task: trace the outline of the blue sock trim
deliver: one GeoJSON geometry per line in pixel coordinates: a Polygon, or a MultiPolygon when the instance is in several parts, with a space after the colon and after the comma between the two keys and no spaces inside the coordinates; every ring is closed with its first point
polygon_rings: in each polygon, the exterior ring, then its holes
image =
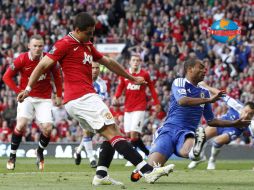
{"type": "Polygon", "coordinates": [[[216,143],[218,142],[212,141],[212,146],[216,148],[220,148],[224,145],[220,144],[216,143]]]}

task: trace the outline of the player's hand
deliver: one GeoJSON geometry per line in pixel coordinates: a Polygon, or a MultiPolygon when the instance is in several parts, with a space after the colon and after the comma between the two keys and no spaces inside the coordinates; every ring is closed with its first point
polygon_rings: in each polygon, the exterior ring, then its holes
{"type": "Polygon", "coordinates": [[[29,92],[27,90],[23,90],[18,94],[17,99],[18,102],[23,102],[26,97],[28,97],[29,92]]]}
{"type": "Polygon", "coordinates": [[[249,126],[251,124],[251,120],[245,120],[242,116],[240,119],[236,120],[235,119],[234,127],[240,128],[244,128],[249,126]]]}
{"type": "Polygon", "coordinates": [[[155,112],[157,112],[157,113],[161,111],[161,106],[162,105],[158,104],[157,105],[156,104],[154,108],[155,112]]]}
{"type": "Polygon", "coordinates": [[[214,95],[210,97],[210,99],[209,103],[213,103],[217,101],[222,97],[225,96],[226,92],[225,94],[225,91],[222,91],[218,90],[214,95]]]}
{"type": "Polygon", "coordinates": [[[56,95],[55,102],[55,106],[60,107],[62,104],[62,97],[57,97],[56,95]]]}
{"type": "Polygon", "coordinates": [[[140,76],[134,77],[133,75],[134,81],[134,82],[136,85],[147,84],[147,83],[143,77],[138,77],[140,76]]]}
{"type": "Polygon", "coordinates": [[[112,104],[115,105],[119,105],[119,100],[115,97],[113,97],[112,100],[112,104]]]}

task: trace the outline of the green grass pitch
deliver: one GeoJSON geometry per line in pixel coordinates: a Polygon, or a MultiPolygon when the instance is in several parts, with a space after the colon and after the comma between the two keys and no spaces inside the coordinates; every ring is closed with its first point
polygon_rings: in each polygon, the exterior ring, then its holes
{"type": "MultiPolygon", "coordinates": [[[[168,176],[163,177],[154,184],[146,184],[143,179],[136,183],[131,182],[129,178],[130,174],[134,167],[124,167],[125,161],[123,160],[114,160],[109,172],[110,176],[125,183],[126,189],[133,190],[196,190],[200,189],[205,190],[254,190],[254,172],[252,169],[254,166],[254,160],[244,160],[230,161],[226,160],[217,162],[217,170],[213,171],[205,171],[206,166],[205,162],[196,169],[192,170],[185,169],[189,160],[171,160],[168,162],[176,164],[175,171],[168,176]]],[[[35,159],[22,158],[18,158],[16,164],[16,169],[13,171],[9,171],[5,170],[7,158],[0,158],[0,189],[3,190],[94,190],[110,190],[121,189],[120,187],[114,186],[93,187],[91,184],[92,179],[95,173],[95,169],[91,169],[88,164],[88,161],[83,159],[80,166],[76,166],[73,159],[65,159],[45,158],[45,168],[44,172],[39,172],[35,166],[35,159]]]]}

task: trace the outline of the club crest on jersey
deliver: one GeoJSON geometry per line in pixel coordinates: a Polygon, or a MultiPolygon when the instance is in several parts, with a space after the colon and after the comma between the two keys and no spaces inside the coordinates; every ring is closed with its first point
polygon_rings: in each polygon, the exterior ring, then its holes
{"type": "Polygon", "coordinates": [[[85,51],[84,53],[84,58],[83,62],[85,65],[88,61],[89,64],[92,64],[93,58],[93,56],[91,55],[87,55],[85,51]]]}
{"type": "Polygon", "coordinates": [[[54,46],[53,46],[49,52],[49,54],[54,54],[54,53],[57,48],[54,46]]]}
{"type": "Polygon", "coordinates": [[[112,114],[109,112],[105,114],[104,117],[109,120],[113,118],[112,114]]]}
{"type": "Polygon", "coordinates": [[[201,92],[200,95],[201,98],[205,98],[205,96],[204,92],[201,92]]]}
{"type": "Polygon", "coordinates": [[[127,87],[128,90],[140,90],[140,85],[137,85],[129,83],[127,87]]]}

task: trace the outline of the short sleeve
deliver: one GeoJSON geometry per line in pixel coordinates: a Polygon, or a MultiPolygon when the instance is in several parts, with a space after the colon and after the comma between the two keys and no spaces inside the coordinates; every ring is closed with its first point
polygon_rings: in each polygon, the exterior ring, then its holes
{"type": "Polygon", "coordinates": [[[93,58],[94,61],[97,61],[103,57],[103,54],[96,50],[96,48],[92,45],[90,46],[91,50],[91,51],[93,58]]]}
{"type": "Polygon", "coordinates": [[[68,50],[68,47],[66,47],[67,45],[64,40],[59,40],[59,42],[58,40],[47,54],[46,54],[47,56],[55,61],[58,61],[62,59],[66,54],[68,50]]]}
{"type": "Polygon", "coordinates": [[[175,79],[172,85],[172,92],[177,102],[178,101],[183,97],[186,97],[187,95],[187,93],[185,87],[185,83],[183,78],[179,78],[175,79]]]}

